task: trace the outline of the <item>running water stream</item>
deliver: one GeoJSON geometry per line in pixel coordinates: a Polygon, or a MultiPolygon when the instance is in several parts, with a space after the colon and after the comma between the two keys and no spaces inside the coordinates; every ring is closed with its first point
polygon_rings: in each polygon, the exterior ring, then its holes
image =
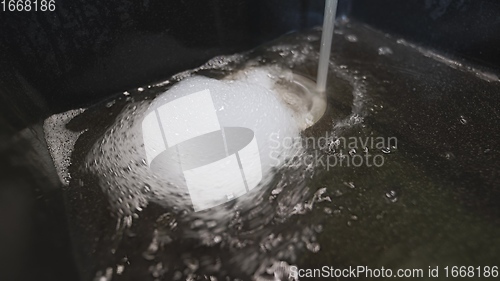
{"type": "Polygon", "coordinates": [[[320,53],[319,58],[318,65],[317,84],[317,88],[316,88],[318,92],[323,92],[326,90],[327,76],[329,66],[331,49],[334,29],[335,17],[337,8],[338,0],[326,0],[324,18],[321,41],[320,53]]]}

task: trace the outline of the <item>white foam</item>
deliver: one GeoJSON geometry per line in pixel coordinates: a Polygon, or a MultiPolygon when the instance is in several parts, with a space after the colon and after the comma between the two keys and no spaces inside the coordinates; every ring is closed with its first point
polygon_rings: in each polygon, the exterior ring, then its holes
{"type": "MultiPolygon", "coordinates": [[[[220,128],[237,127],[253,130],[262,169],[262,184],[266,184],[270,179],[273,166],[284,161],[275,161],[275,157],[285,157],[286,153],[276,153],[271,145],[271,138],[298,137],[300,130],[293,112],[274,90],[276,81],[266,68],[253,68],[244,75],[237,75],[231,79],[219,80],[198,76],[189,77],[176,84],[166,92],[160,95],[150,104],[130,103],[119,115],[115,124],[110,127],[101,140],[96,142],[87,157],[86,164],[100,179],[100,184],[111,199],[111,204],[122,214],[132,214],[146,204],[149,198],[167,205],[190,209],[192,201],[188,193],[180,192],[179,187],[185,179],[181,172],[167,169],[160,177],[149,168],[150,160],[147,156],[143,138],[143,119],[154,110],[166,105],[179,105],[175,102],[196,93],[209,90],[220,128]]],[[[182,110],[169,110],[180,113],[167,119],[182,123],[180,119],[200,115],[200,101],[192,100],[190,104],[183,104],[182,110]]],[[[243,162],[247,169],[252,169],[253,153],[243,153],[243,162]],[[248,165],[249,154],[252,159],[248,165]]],[[[259,173],[248,173],[248,179],[251,189],[258,180],[259,173]]],[[[188,122],[182,130],[192,129],[193,136],[201,134],[188,122]]],[[[178,133],[183,142],[187,140],[180,136],[181,132],[165,131],[164,127],[163,135],[167,133],[172,136],[178,133]]],[[[213,169],[211,173],[225,173],[213,169]]],[[[242,195],[236,191],[235,197],[242,195]]],[[[206,133],[214,130],[210,129],[206,133]]]]}
{"type": "Polygon", "coordinates": [[[53,115],[46,119],[43,126],[45,136],[50,154],[52,158],[58,175],[60,180],[64,185],[68,184],[71,177],[70,173],[68,172],[68,168],[71,163],[71,155],[76,141],[83,132],[74,132],[65,128],[65,125],[75,116],[85,111],[85,109],[81,108],[72,110],[62,113],[53,115]]]}

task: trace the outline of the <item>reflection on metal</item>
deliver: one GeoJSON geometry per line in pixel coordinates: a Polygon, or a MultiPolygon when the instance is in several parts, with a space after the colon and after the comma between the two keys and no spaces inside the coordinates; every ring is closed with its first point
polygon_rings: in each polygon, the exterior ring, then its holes
{"type": "Polygon", "coordinates": [[[255,134],[251,129],[239,127],[221,127],[210,92],[206,89],[171,101],[156,108],[146,115],[142,123],[142,130],[147,162],[150,167],[156,174],[166,176],[165,173],[182,175],[183,181],[189,193],[195,211],[199,211],[213,207],[236,198],[257,186],[262,179],[262,166],[255,134]]]}

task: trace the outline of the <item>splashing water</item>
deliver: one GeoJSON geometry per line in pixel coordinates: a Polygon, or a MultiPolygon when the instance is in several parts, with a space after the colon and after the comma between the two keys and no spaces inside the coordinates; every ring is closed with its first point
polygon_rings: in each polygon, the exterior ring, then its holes
{"type": "MultiPolygon", "coordinates": [[[[181,83],[195,84],[198,80],[210,83],[210,79],[216,79],[230,87],[235,84],[251,81],[263,82],[261,74],[268,75],[267,80],[272,82],[270,95],[277,95],[291,117],[286,125],[276,124],[282,130],[291,130],[286,136],[299,137],[295,131],[311,126],[309,113],[312,97],[294,95],[295,91],[288,81],[292,80],[286,69],[293,69],[295,73],[309,78],[318,58],[318,52],[314,49],[319,37],[315,31],[310,34],[296,35],[292,42],[278,42],[245,54],[214,58],[201,67],[175,75],[170,80],[126,92],[112,100],[85,111],[65,125],[69,132],[76,131],[81,135],[73,148],[65,148],[64,153],[71,154],[72,163],[60,163],[62,170],[72,171],[68,189],[74,209],[79,206],[78,200],[91,190],[100,189],[117,223],[103,233],[110,233],[111,241],[103,248],[109,248],[112,253],[98,270],[99,274],[109,276],[109,266],[113,267],[115,275],[126,275],[128,264],[123,262],[123,252],[128,240],[140,235],[149,241],[140,253],[126,253],[127,257],[138,255],[143,259],[150,262],[149,273],[153,276],[169,276],[173,279],[204,274],[216,276],[252,276],[257,280],[266,280],[272,276],[287,276],[289,262],[296,262],[300,251],[318,252],[321,248],[315,237],[321,230],[321,225],[310,222],[298,222],[299,218],[315,210],[315,205],[321,205],[321,212],[332,200],[325,194],[326,189],[311,190],[308,184],[315,170],[298,164],[300,157],[296,157],[267,175],[264,186],[224,205],[197,213],[190,211],[189,196],[184,192],[180,192],[175,183],[152,173],[143,154],[139,128],[144,114],[159,95],[181,83]],[[224,255],[213,255],[198,248],[219,249],[224,255]],[[167,253],[174,250],[182,253],[180,261],[167,253]],[[144,230],[144,223],[155,225],[144,230]],[[263,66],[266,72],[258,72],[263,66]],[[91,120],[102,120],[95,124],[91,120]]],[[[364,82],[351,74],[344,68],[330,62],[332,79],[342,79],[350,85],[353,98],[352,113],[342,121],[337,122],[336,128],[360,124],[365,113],[363,106],[364,82]]],[[[58,117],[52,117],[46,120],[45,130],[51,147],[57,147],[65,139],[54,139],[54,128],[61,129],[62,124],[52,122],[58,117]]],[[[273,110],[262,110],[260,118],[253,120],[255,130],[273,123],[279,111],[273,110]]],[[[245,110],[259,111],[259,101],[243,100],[241,117],[246,115],[245,110]]],[[[302,150],[293,152],[294,156],[303,156],[310,152],[302,150]]],[[[220,106],[218,110],[227,110],[227,106],[220,106]]],[[[86,235],[92,234],[92,230],[86,230],[86,235]]]]}

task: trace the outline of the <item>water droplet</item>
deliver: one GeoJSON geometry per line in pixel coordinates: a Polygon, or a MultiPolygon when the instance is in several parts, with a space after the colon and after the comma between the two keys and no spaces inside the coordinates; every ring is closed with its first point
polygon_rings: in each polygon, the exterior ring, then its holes
{"type": "Polygon", "coordinates": [[[108,108],[112,107],[115,103],[115,100],[114,100],[112,101],[111,101],[107,103],[106,104],[107,109],[108,108]]]}
{"type": "Polygon", "coordinates": [[[381,55],[388,55],[393,54],[393,51],[388,47],[382,47],[378,48],[378,54],[381,55]]]}
{"type": "Polygon", "coordinates": [[[321,233],[323,230],[323,226],[321,224],[316,226],[315,225],[314,229],[317,233],[321,233]]]}
{"type": "Polygon", "coordinates": [[[193,223],[192,221],[191,228],[196,228],[200,227],[204,225],[204,222],[202,220],[198,219],[199,220],[195,220],[193,223]]]}
{"type": "Polygon", "coordinates": [[[358,39],[355,35],[351,34],[347,35],[345,36],[347,37],[345,37],[347,41],[352,42],[357,42],[358,40],[358,39]]]}
{"type": "Polygon", "coordinates": [[[119,276],[120,275],[123,273],[124,269],[124,265],[117,265],[116,272],[119,276]]]}
{"type": "Polygon", "coordinates": [[[318,41],[320,39],[319,36],[314,35],[310,35],[306,37],[306,40],[311,41],[309,42],[318,41]]]}
{"type": "Polygon", "coordinates": [[[220,243],[222,241],[222,237],[218,235],[214,237],[214,242],[216,243],[220,243]]]}
{"type": "Polygon", "coordinates": [[[190,269],[194,271],[198,269],[199,265],[199,264],[198,260],[191,258],[187,258],[184,260],[184,264],[190,269]]]}
{"type": "Polygon", "coordinates": [[[455,158],[455,155],[451,152],[446,152],[445,155],[444,155],[447,160],[451,160],[455,158]]]}
{"type": "Polygon", "coordinates": [[[308,250],[309,250],[314,253],[317,253],[320,249],[320,245],[317,243],[309,243],[311,244],[307,244],[307,246],[308,250]]]}
{"type": "Polygon", "coordinates": [[[391,190],[387,192],[386,191],[385,196],[390,202],[394,203],[398,201],[398,195],[396,191],[395,190],[391,190]]]}
{"type": "Polygon", "coordinates": [[[343,184],[350,188],[355,188],[355,186],[353,182],[343,182],[343,184]]]}

